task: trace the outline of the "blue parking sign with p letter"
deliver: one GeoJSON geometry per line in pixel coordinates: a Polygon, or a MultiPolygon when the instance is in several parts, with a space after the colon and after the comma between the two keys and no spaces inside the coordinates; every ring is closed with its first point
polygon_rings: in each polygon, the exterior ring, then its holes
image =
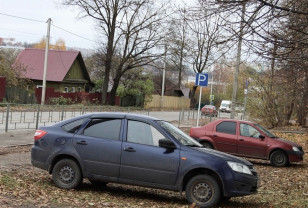
{"type": "Polygon", "coordinates": [[[195,85],[200,86],[207,86],[208,84],[208,74],[197,73],[196,76],[196,81],[195,85]]]}

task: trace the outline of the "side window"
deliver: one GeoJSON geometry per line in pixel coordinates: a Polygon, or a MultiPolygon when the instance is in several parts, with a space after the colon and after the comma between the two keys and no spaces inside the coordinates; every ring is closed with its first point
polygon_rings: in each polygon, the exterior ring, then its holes
{"type": "Polygon", "coordinates": [[[216,131],[218,132],[230,134],[234,134],[235,136],[236,132],[236,122],[224,121],[226,122],[223,122],[217,125],[216,127],[216,131]]]}
{"type": "Polygon", "coordinates": [[[84,130],[83,134],[87,136],[95,137],[100,138],[115,140],[119,140],[120,136],[121,120],[122,119],[92,119],[84,130]]]}
{"type": "Polygon", "coordinates": [[[259,138],[260,134],[258,130],[251,126],[246,124],[240,124],[240,135],[243,136],[250,137],[259,138]]]}
{"type": "Polygon", "coordinates": [[[69,133],[75,133],[80,127],[88,118],[81,118],[83,119],[79,119],[64,125],[62,127],[63,130],[69,133]]]}
{"type": "Polygon", "coordinates": [[[158,140],[164,138],[164,137],[157,129],[150,125],[142,122],[134,121],[129,120],[128,123],[127,137],[127,141],[130,142],[148,145],[158,146],[158,140]]]}

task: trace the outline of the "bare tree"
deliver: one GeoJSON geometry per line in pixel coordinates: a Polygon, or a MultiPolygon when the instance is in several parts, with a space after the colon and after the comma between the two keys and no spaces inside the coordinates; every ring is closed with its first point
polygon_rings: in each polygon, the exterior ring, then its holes
{"type": "Polygon", "coordinates": [[[148,64],[157,58],[159,54],[155,54],[154,48],[159,44],[162,37],[160,32],[162,19],[159,13],[164,11],[162,7],[156,8],[153,0],[137,0],[133,1],[121,0],[65,0],[62,2],[66,5],[77,6],[85,13],[85,16],[89,16],[97,21],[102,37],[107,39],[104,45],[105,51],[105,60],[103,89],[102,90],[103,103],[106,103],[106,97],[110,76],[110,72],[113,67],[117,71],[113,80],[113,86],[111,92],[111,97],[110,104],[114,104],[116,91],[122,75],[129,70],[138,67],[148,64]],[[115,63],[114,59],[118,59],[115,63]]]}
{"type": "Polygon", "coordinates": [[[178,72],[178,76],[177,87],[181,89],[182,83],[183,73],[185,69],[186,67],[187,69],[187,64],[188,52],[188,48],[189,40],[187,36],[188,31],[188,27],[186,17],[186,8],[179,8],[175,13],[175,17],[173,17],[169,25],[169,32],[167,37],[168,47],[168,61],[173,64],[178,72]]]}
{"type": "MultiPolygon", "coordinates": [[[[190,38],[189,50],[191,54],[190,59],[191,64],[195,73],[200,73],[209,72],[209,67],[225,53],[229,48],[227,45],[226,37],[224,35],[222,26],[224,22],[221,16],[211,10],[211,8],[205,6],[204,2],[200,1],[198,7],[191,10],[188,16],[188,24],[191,31],[190,34],[190,38]]],[[[195,106],[195,99],[194,99],[197,86],[195,85],[192,90],[191,99],[191,107],[195,106]]]]}
{"type": "MultiPolygon", "coordinates": [[[[308,16],[307,1],[303,0],[296,1],[286,0],[223,0],[213,1],[209,0],[205,2],[210,2],[214,5],[219,7],[221,12],[231,12],[235,14],[239,11],[238,7],[243,4],[247,4],[247,11],[245,14],[244,22],[246,35],[243,39],[243,44],[246,49],[246,54],[250,54],[259,55],[258,60],[262,63],[268,63],[268,81],[266,85],[267,99],[261,97],[266,104],[262,111],[269,111],[267,115],[271,115],[273,121],[278,121],[274,125],[278,126],[288,123],[292,115],[296,112],[298,122],[303,126],[305,125],[305,119],[307,115],[307,75],[307,44],[308,36],[307,30],[308,16]],[[281,93],[280,89],[284,89],[285,93],[281,93]]],[[[237,23],[231,17],[230,25],[237,23]]],[[[259,86],[261,90],[264,86],[259,86]]]]}

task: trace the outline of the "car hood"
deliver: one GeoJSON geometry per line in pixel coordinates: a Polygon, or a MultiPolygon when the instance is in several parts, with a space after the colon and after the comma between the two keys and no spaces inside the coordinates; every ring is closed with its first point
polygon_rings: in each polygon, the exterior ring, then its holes
{"type": "Polygon", "coordinates": [[[280,141],[280,142],[289,144],[296,147],[300,147],[300,145],[294,142],[281,138],[270,138],[276,140],[276,141],[280,141]]]}
{"type": "Polygon", "coordinates": [[[224,160],[229,161],[238,162],[247,165],[252,165],[252,163],[242,158],[236,156],[230,155],[230,154],[219,151],[213,149],[205,148],[194,147],[194,149],[195,149],[204,153],[212,155],[220,158],[224,160]]]}

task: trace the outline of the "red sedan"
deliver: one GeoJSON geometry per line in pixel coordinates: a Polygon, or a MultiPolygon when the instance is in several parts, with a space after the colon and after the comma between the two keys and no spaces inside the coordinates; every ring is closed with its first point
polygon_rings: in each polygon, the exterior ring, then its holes
{"type": "Polygon", "coordinates": [[[201,127],[192,127],[190,131],[190,136],[194,138],[206,147],[215,149],[224,152],[239,156],[270,160],[271,164],[275,166],[285,166],[289,163],[302,161],[304,153],[303,148],[299,145],[293,142],[277,137],[269,131],[257,123],[247,121],[228,119],[219,119],[201,127]]]}
{"type": "Polygon", "coordinates": [[[211,105],[207,105],[203,106],[201,110],[202,114],[203,115],[208,116],[217,117],[218,113],[218,111],[217,111],[215,106],[211,105]]]}

